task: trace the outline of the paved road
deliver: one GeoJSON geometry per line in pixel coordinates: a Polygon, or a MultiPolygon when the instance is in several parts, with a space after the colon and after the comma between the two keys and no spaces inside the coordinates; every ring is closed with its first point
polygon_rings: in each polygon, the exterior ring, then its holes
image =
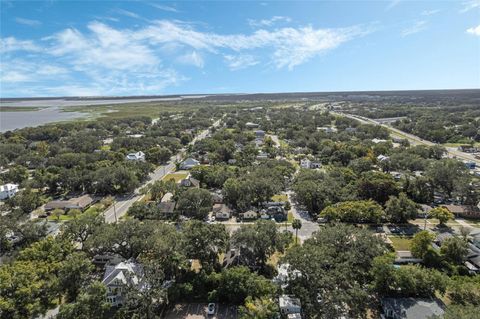
{"type": "MultiPolygon", "coordinates": [[[[417,136],[404,132],[389,125],[383,124],[373,119],[341,112],[330,112],[333,114],[350,118],[358,121],[365,124],[369,124],[378,125],[382,126],[386,128],[395,136],[408,139],[411,144],[416,145],[428,145],[426,146],[441,145],[423,139],[417,136]]],[[[448,147],[446,149],[449,156],[465,160],[474,162],[478,165],[480,165],[480,159],[476,159],[473,155],[458,151],[456,148],[448,147]]]]}
{"type": "MultiPolygon", "coordinates": [[[[185,148],[182,148],[176,155],[172,156],[167,164],[157,167],[154,172],[150,173],[148,181],[143,184],[135,190],[133,194],[122,196],[117,196],[115,199],[115,203],[109,209],[104,212],[105,220],[108,223],[112,223],[117,222],[119,218],[123,216],[133,204],[135,202],[144,197],[140,193],[140,189],[154,182],[162,179],[162,178],[175,170],[175,162],[183,158],[185,152],[185,148]]],[[[192,139],[189,145],[193,145],[198,141],[207,137],[211,128],[220,126],[221,120],[220,118],[209,128],[203,131],[192,139]]]]}
{"type": "MultiPolygon", "coordinates": [[[[298,236],[301,242],[311,237],[314,232],[320,228],[317,222],[312,219],[308,212],[303,212],[297,208],[297,205],[293,197],[294,194],[292,190],[287,192],[288,199],[291,204],[291,211],[295,219],[299,219],[301,221],[302,225],[301,229],[298,230],[298,236]]],[[[295,234],[295,230],[290,226],[288,226],[288,230],[295,234]]]]}

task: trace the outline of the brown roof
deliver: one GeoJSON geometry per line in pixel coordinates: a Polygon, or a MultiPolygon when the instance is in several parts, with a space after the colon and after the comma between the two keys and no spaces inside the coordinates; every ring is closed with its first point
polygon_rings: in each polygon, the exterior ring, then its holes
{"type": "Polygon", "coordinates": [[[459,205],[443,205],[441,206],[447,209],[452,213],[457,214],[461,214],[465,212],[466,210],[465,206],[459,205]]]}
{"type": "Polygon", "coordinates": [[[88,206],[94,201],[92,197],[89,195],[84,195],[79,197],[66,200],[55,200],[50,202],[45,205],[45,210],[62,209],[74,209],[72,208],[84,209],[88,206]]]}
{"type": "Polygon", "coordinates": [[[227,205],[223,204],[216,204],[214,205],[213,206],[213,212],[216,213],[230,213],[231,211],[231,210],[227,205]]]}

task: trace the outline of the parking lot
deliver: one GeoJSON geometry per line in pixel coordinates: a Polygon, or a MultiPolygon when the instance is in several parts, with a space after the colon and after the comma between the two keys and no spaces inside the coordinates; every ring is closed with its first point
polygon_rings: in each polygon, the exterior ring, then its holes
{"type": "Polygon", "coordinates": [[[237,319],[238,315],[236,306],[231,306],[219,304],[216,304],[215,313],[214,315],[207,315],[207,304],[205,303],[200,304],[197,303],[193,304],[177,304],[174,308],[170,310],[165,314],[164,318],[169,319],[200,319],[204,318],[215,319],[237,319]]]}

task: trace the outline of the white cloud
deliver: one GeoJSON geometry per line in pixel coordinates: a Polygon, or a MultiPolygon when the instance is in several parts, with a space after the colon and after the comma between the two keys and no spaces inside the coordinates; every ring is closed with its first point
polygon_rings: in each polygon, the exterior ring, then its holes
{"type": "Polygon", "coordinates": [[[387,11],[397,6],[402,0],[391,0],[387,6],[386,9],[387,11]]]}
{"type": "Polygon", "coordinates": [[[164,5],[157,3],[150,3],[151,6],[157,8],[157,9],[169,12],[173,12],[178,13],[179,11],[175,8],[171,6],[164,5]]]}
{"type": "Polygon", "coordinates": [[[466,30],[467,33],[477,36],[480,36],[480,25],[479,25],[475,27],[472,27],[466,30]]]}
{"type": "Polygon", "coordinates": [[[225,55],[224,58],[230,70],[234,71],[250,67],[256,65],[260,62],[256,60],[254,56],[250,55],[225,55]]]}
{"type": "Polygon", "coordinates": [[[47,39],[53,40],[51,49],[51,53],[58,56],[65,56],[74,65],[79,69],[94,66],[118,70],[136,70],[139,68],[149,68],[158,64],[159,60],[148,46],[132,40],[130,31],[120,31],[98,22],[94,22],[87,25],[92,34],[86,36],[75,29],[67,29],[47,39]]]}
{"type": "Polygon", "coordinates": [[[480,8],[480,0],[471,0],[463,3],[463,8],[459,11],[462,13],[464,13],[470,11],[470,10],[480,8]]]}
{"type": "Polygon", "coordinates": [[[261,57],[278,68],[286,68],[291,69],[319,55],[334,49],[346,42],[365,35],[372,31],[367,28],[358,26],[343,28],[322,29],[310,26],[298,27],[287,27],[271,30],[259,29],[247,34],[224,34],[200,31],[199,26],[179,21],[161,20],[147,23],[144,27],[121,29],[96,21],[89,23],[85,31],[73,28],[68,28],[37,41],[21,40],[12,37],[0,39],[2,52],[27,51],[29,55],[20,55],[24,60],[17,60],[10,54],[4,54],[1,80],[4,90],[22,90],[13,83],[29,82],[28,87],[39,95],[58,95],[76,92],[75,96],[90,92],[105,94],[160,94],[164,88],[177,85],[188,79],[170,67],[166,67],[164,61],[189,64],[201,68],[205,66],[204,58],[207,54],[218,56],[231,71],[258,65],[261,57]],[[52,83],[64,83],[66,84],[51,91],[52,83]]]}
{"type": "Polygon", "coordinates": [[[185,64],[192,65],[201,68],[205,67],[204,66],[204,61],[201,55],[195,51],[190,52],[192,53],[188,53],[183,55],[178,58],[177,59],[178,62],[185,64]]]}
{"type": "Polygon", "coordinates": [[[438,9],[433,9],[431,10],[424,10],[421,14],[421,15],[426,16],[430,16],[435,14],[441,11],[438,9]]]}
{"type": "Polygon", "coordinates": [[[16,38],[12,37],[8,37],[6,38],[0,39],[0,51],[1,53],[5,53],[15,51],[37,51],[42,50],[38,46],[31,41],[27,40],[17,40],[16,38]]]}
{"type": "Polygon", "coordinates": [[[248,19],[248,22],[250,26],[255,27],[268,27],[273,25],[278,22],[282,22],[282,21],[287,23],[291,22],[291,18],[283,16],[275,16],[270,19],[264,19],[260,20],[248,19]]]}
{"type": "Polygon", "coordinates": [[[414,24],[406,28],[401,31],[401,36],[404,37],[412,35],[420,32],[426,29],[427,25],[427,22],[425,21],[416,21],[414,24]]]}
{"type": "Polygon", "coordinates": [[[0,66],[2,71],[0,77],[2,83],[13,83],[28,82],[47,81],[51,79],[56,79],[60,76],[66,75],[69,71],[61,66],[49,64],[43,61],[39,63],[30,62],[23,59],[13,58],[8,58],[3,60],[0,66]]]}
{"type": "Polygon", "coordinates": [[[43,23],[39,22],[41,21],[29,19],[18,17],[16,17],[15,20],[17,23],[33,27],[39,26],[43,23]]]}
{"type": "Polygon", "coordinates": [[[141,19],[143,18],[139,15],[133,12],[119,8],[114,10],[115,13],[123,15],[129,17],[137,19],[141,19]]]}
{"type": "Polygon", "coordinates": [[[316,29],[310,26],[298,28],[282,28],[271,31],[260,29],[249,35],[243,34],[231,34],[223,35],[215,33],[197,31],[188,25],[162,20],[134,33],[133,37],[138,40],[147,40],[154,44],[176,43],[191,47],[197,50],[205,50],[215,53],[220,49],[229,49],[235,51],[249,50],[261,48],[272,52],[271,57],[278,68],[287,67],[292,68],[307,61],[317,55],[338,47],[339,45],[352,39],[369,33],[371,31],[358,27],[331,29],[316,29]]]}

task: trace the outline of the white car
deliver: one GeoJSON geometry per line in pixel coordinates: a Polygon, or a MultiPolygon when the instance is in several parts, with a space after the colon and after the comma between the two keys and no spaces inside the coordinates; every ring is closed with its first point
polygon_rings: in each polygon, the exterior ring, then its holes
{"type": "Polygon", "coordinates": [[[215,313],[215,303],[209,303],[207,307],[207,315],[214,315],[215,313]]]}

